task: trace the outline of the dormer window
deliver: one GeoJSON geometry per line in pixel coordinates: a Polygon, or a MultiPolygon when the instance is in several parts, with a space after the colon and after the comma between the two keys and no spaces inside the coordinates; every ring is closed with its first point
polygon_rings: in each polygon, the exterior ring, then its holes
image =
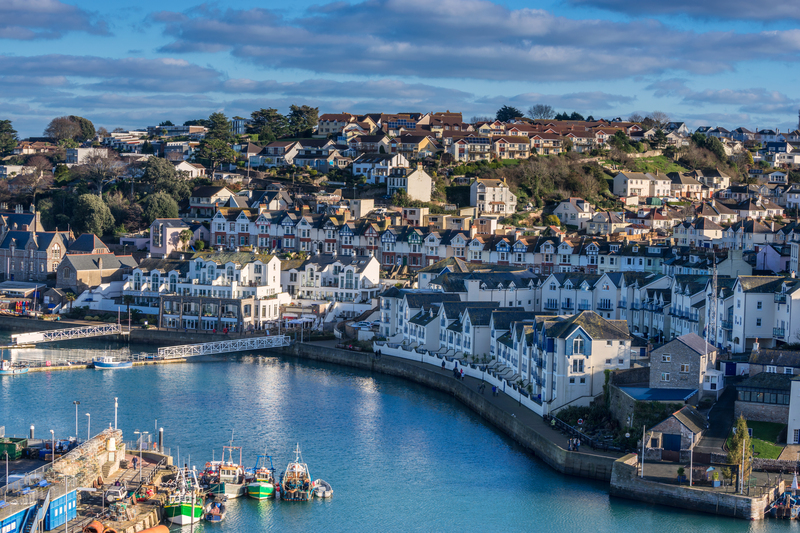
{"type": "Polygon", "coordinates": [[[580,337],[573,340],[573,355],[583,355],[585,346],[584,339],[580,337]]]}

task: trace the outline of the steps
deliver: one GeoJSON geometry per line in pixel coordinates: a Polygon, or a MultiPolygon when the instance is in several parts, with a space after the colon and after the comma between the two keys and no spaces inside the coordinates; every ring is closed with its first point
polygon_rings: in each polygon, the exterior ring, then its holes
{"type": "Polygon", "coordinates": [[[112,474],[116,472],[119,468],[118,464],[113,461],[107,461],[102,467],[102,476],[104,480],[109,479],[112,474]]]}

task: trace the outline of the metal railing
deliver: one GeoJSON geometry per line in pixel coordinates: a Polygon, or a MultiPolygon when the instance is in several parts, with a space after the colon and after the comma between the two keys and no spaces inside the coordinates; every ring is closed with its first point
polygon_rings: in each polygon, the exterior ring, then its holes
{"type": "Polygon", "coordinates": [[[548,301],[544,303],[543,309],[550,310],[554,310],[558,309],[558,303],[555,301],[548,301]]]}
{"type": "Polygon", "coordinates": [[[733,324],[731,320],[721,320],[720,322],[721,326],[723,329],[732,330],[732,326],[733,324]]]}
{"type": "Polygon", "coordinates": [[[786,293],[778,293],[774,295],[774,302],[779,303],[786,303],[786,293]]]}
{"type": "Polygon", "coordinates": [[[180,358],[192,356],[226,353],[249,350],[254,350],[276,348],[289,346],[291,341],[289,336],[285,335],[270,336],[229,340],[198,344],[166,347],[158,349],[158,357],[165,359],[180,358]]]}
{"type": "Polygon", "coordinates": [[[785,328],[773,328],[773,337],[778,337],[782,338],[785,337],[785,328]]]}
{"type": "Polygon", "coordinates": [[[112,323],[114,324],[106,324],[38,332],[27,333],[12,335],[12,340],[14,344],[33,344],[47,342],[51,342],[83,338],[111,335],[122,334],[123,330],[120,324],[112,323]]]}
{"type": "Polygon", "coordinates": [[[611,310],[613,309],[613,305],[610,301],[606,302],[601,301],[597,303],[597,309],[602,310],[611,310]]]}
{"type": "Polygon", "coordinates": [[[562,306],[561,304],[562,309],[573,309],[574,305],[573,302],[569,301],[562,302],[562,306]]]}
{"type": "Polygon", "coordinates": [[[591,308],[591,304],[587,303],[581,303],[579,304],[578,305],[578,310],[590,310],[591,308]]]}

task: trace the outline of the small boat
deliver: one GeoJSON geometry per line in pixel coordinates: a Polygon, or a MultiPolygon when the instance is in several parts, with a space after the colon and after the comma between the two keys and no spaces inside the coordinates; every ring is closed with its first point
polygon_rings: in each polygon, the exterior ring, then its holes
{"type": "Polygon", "coordinates": [[[333,494],[333,490],[330,484],[322,479],[318,479],[313,482],[312,485],[314,496],[320,498],[331,498],[333,494]]]}
{"type": "Polygon", "coordinates": [[[226,511],[225,503],[228,499],[223,495],[219,495],[209,499],[205,506],[204,505],[203,517],[206,521],[213,522],[220,522],[225,519],[226,511]]]}
{"type": "Polygon", "coordinates": [[[177,476],[177,488],[175,492],[170,495],[168,500],[164,506],[164,513],[167,519],[174,524],[185,525],[198,522],[202,519],[204,510],[202,497],[199,493],[197,479],[194,471],[186,472],[185,469],[179,469],[177,476]]]}
{"type": "Polygon", "coordinates": [[[0,363],[0,375],[14,375],[27,373],[29,371],[29,367],[25,366],[16,366],[11,363],[11,361],[3,360],[0,363]]]}
{"type": "Polygon", "coordinates": [[[109,369],[132,368],[132,361],[121,361],[113,357],[107,356],[102,357],[93,359],[93,365],[95,369],[109,369]]]}
{"type": "Polygon", "coordinates": [[[202,473],[201,478],[210,493],[215,494],[223,494],[229,498],[236,498],[245,494],[247,490],[247,486],[244,468],[241,463],[242,448],[233,446],[223,446],[223,450],[222,461],[213,461],[206,463],[204,472],[202,473]],[[239,451],[239,463],[234,463],[232,455],[235,449],[239,451]],[[225,461],[226,450],[228,452],[229,460],[225,461]]]}
{"type": "Polygon", "coordinates": [[[303,463],[298,443],[296,450],[296,457],[295,461],[289,463],[283,475],[281,483],[281,496],[283,500],[290,501],[309,501],[312,497],[312,484],[307,465],[303,463]]]}
{"type": "Polygon", "coordinates": [[[253,471],[254,479],[247,485],[248,496],[255,499],[269,499],[275,497],[275,486],[274,469],[271,456],[263,454],[257,456],[256,464],[253,471]],[[267,461],[269,461],[269,467],[267,467],[267,461]]]}

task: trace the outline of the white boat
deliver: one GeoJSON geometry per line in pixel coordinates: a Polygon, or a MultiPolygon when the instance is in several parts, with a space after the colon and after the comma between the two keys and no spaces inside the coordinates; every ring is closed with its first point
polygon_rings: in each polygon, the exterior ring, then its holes
{"type": "Polygon", "coordinates": [[[14,366],[11,361],[3,360],[0,363],[0,375],[10,375],[23,374],[28,372],[29,368],[26,366],[14,366]]]}
{"type": "Polygon", "coordinates": [[[312,481],[308,470],[308,466],[303,462],[298,444],[296,450],[296,457],[295,461],[289,463],[283,477],[281,484],[281,499],[289,501],[308,501],[313,497],[312,488],[312,481]]]}
{"type": "Polygon", "coordinates": [[[322,479],[318,479],[312,483],[312,487],[314,496],[320,498],[331,498],[333,494],[333,490],[330,484],[322,479]]]}
{"type": "Polygon", "coordinates": [[[241,447],[231,446],[223,446],[223,461],[211,461],[205,464],[205,468],[201,475],[201,480],[209,492],[216,495],[224,495],[228,498],[237,498],[247,493],[247,481],[245,475],[245,470],[241,463],[242,451],[241,447]],[[233,462],[233,451],[239,450],[239,463],[233,462]],[[227,450],[230,460],[225,461],[225,454],[227,450]]]}
{"type": "Polygon", "coordinates": [[[93,365],[95,369],[107,369],[132,368],[132,361],[121,361],[113,357],[107,356],[96,358],[93,361],[93,365]]]}

